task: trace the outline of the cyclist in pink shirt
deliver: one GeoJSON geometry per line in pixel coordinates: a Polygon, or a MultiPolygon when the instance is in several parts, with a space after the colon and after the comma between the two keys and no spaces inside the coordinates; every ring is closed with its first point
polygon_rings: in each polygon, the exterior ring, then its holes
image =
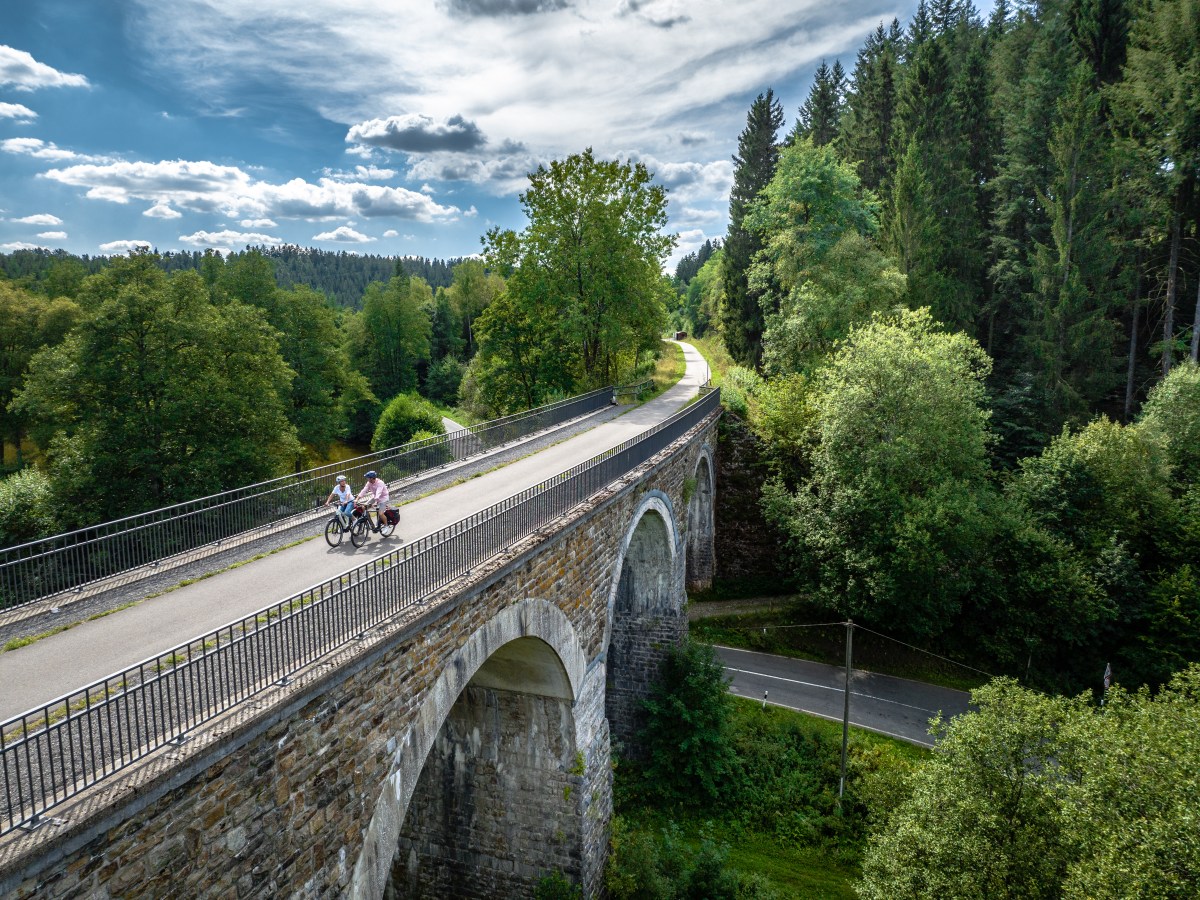
{"type": "Polygon", "coordinates": [[[369,497],[373,498],[382,518],[387,510],[391,508],[389,490],[387,484],[379,477],[375,471],[368,471],[366,474],[367,482],[357,496],[358,501],[369,497]]]}

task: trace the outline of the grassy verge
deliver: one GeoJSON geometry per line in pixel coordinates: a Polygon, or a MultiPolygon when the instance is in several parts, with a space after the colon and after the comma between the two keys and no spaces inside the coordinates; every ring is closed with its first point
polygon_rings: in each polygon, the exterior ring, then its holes
{"type": "Polygon", "coordinates": [[[710,333],[701,338],[688,337],[687,342],[695,347],[701,354],[709,365],[713,386],[719,386],[729,368],[735,365],[720,336],[714,333],[710,333]]]}
{"type": "Polygon", "coordinates": [[[650,375],[651,389],[643,396],[643,400],[649,400],[661,394],[681,380],[686,370],[686,362],[682,348],[677,345],[663,340],[660,347],[660,354],[656,362],[655,369],[650,375]]]}
{"type": "MultiPolygon", "coordinates": [[[[839,623],[843,616],[805,602],[802,598],[792,597],[776,608],[713,616],[691,622],[691,635],[699,641],[842,666],[845,656],[845,627],[839,623]]],[[[941,657],[948,655],[934,648],[935,656],[857,627],[853,640],[854,667],[886,675],[902,677],[959,690],[969,690],[986,682],[989,677],[960,664],[941,657]]],[[[779,603],[781,598],[770,598],[769,602],[779,603]]]]}

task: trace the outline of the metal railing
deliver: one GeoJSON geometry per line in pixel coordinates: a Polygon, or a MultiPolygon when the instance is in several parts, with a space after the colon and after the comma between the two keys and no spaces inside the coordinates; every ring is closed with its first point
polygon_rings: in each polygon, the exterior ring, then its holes
{"type": "Polygon", "coordinates": [[[334,474],[343,473],[353,482],[362,483],[368,470],[377,469],[385,481],[394,481],[494,448],[609,405],[613,400],[613,389],[609,387],[525,412],[467,427],[462,430],[259,483],[0,550],[0,611],[150,566],[181,553],[216,544],[276,522],[311,511],[328,496],[334,474]]]}
{"type": "Polygon", "coordinates": [[[0,724],[0,835],[19,827],[35,827],[48,810],[167,744],[180,742],[189,731],[272,685],[285,683],[294,672],[381,624],[567,512],[657,454],[719,409],[719,391],[712,391],[653,428],[552,478],[407,546],[400,548],[264,609],[0,724]]]}

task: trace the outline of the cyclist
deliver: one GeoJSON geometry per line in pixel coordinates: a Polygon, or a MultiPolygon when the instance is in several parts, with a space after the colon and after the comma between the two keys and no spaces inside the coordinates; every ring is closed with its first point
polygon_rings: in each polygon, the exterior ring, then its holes
{"type": "Polygon", "coordinates": [[[373,498],[377,507],[381,523],[387,511],[391,508],[389,491],[386,482],[379,478],[375,471],[368,471],[366,474],[367,482],[357,496],[359,500],[369,497],[373,498]]]}
{"type": "Polygon", "coordinates": [[[338,515],[344,526],[348,526],[350,514],[354,507],[355,499],[351,491],[345,475],[338,475],[335,480],[335,485],[326,501],[326,505],[336,502],[338,509],[338,515]]]}

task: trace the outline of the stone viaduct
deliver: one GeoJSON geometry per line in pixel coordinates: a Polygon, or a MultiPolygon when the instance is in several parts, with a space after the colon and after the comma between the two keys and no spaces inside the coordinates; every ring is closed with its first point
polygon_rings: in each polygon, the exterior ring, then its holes
{"type": "Polygon", "coordinates": [[[684,585],[712,579],[715,416],[711,416],[656,456],[553,524],[442,591],[404,618],[389,622],[205,726],[179,746],[160,751],[55,809],[52,824],[0,839],[0,895],[15,897],[463,897],[530,896],[542,876],[560,871],[590,898],[602,894],[612,802],[613,754],[633,752],[641,699],[668,648],[685,634],[684,585]]]}

